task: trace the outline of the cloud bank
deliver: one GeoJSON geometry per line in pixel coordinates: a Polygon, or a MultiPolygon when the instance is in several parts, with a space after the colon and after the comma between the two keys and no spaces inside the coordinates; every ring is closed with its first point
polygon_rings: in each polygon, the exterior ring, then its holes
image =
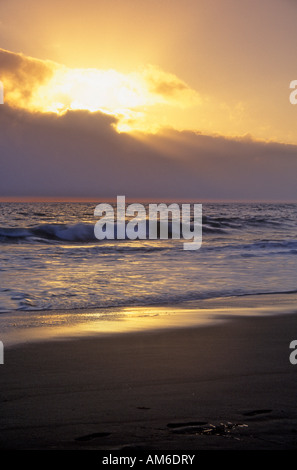
{"type": "Polygon", "coordinates": [[[169,129],[160,134],[137,138],[128,134],[118,134],[114,128],[116,118],[100,113],[91,113],[87,111],[70,111],[63,115],[32,113],[22,110],[13,109],[6,105],[0,105],[0,151],[1,161],[0,184],[0,197],[69,197],[98,199],[103,198],[113,199],[120,194],[133,198],[211,200],[296,200],[297,146],[257,142],[250,139],[229,139],[198,134],[191,132],[179,132],[169,129]]]}

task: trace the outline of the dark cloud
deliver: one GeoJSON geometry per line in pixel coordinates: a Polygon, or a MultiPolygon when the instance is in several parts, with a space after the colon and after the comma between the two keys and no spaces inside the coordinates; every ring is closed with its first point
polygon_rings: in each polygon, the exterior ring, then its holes
{"type": "Polygon", "coordinates": [[[167,96],[174,96],[176,95],[182,91],[189,90],[189,86],[188,88],[184,83],[171,80],[164,80],[160,82],[151,80],[150,86],[150,90],[154,93],[167,96]]]}
{"type": "Polygon", "coordinates": [[[0,79],[4,82],[5,95],[10,101],[13,94],[13,101],[17,102],[17,100],[23,101],[25,102],[29,100],[36,86],[44,83],[52,77],[54,69],[54,64],[48,61],[43,61],[36,59],[30,58],[21,54],[0,49],[0,79]]]}
{"type": "Polygon", "coordinates": [[[189,87],[186,83],[179,79],[176,75],[165,72],[157,67],[150,65],[144,71],[144,76],[148,84],[150,92],[154,94],[160,95],[164,98],[171,100],[175,100],[180,101],[180,103],[186,105],[188,101],[193,102],[198,100],[199,96],[197,92],[189,87]]]}
{"type": "Polygon", "coordinates": [[[128,197],[163,199],[167,198],[199,200],[206,199],[263,200],[295,200],[297,195],[296,177],[297,171],[297,146],[258,142],[249,138],[233,140],[188,132],[167,131],[163,134],[147,136],[143,139],[117,133],[112,125],[116,122],[114,118],[102,114],[83,111],[72,111],[63,115],[31,113],[10,108],[5,104],[0,106],[0,196],[79,197],[104,198],[122,194],[128,197]]]}

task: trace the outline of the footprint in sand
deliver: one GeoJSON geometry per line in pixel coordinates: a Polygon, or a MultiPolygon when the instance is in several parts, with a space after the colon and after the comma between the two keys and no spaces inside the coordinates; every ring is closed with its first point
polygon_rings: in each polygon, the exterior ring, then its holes
{"type": "Polygon", "coordinates": [[[243,413],[243,416],[251,416],[251,417],[259,415],[266,414],[272,412],[272,410],[270,409],[260,409],[258,410],[253,410],[243,413]]]}
{"type": "Polygon", "coordinates": [[[187,427],[200,426],[207,425],[208,423],[204,421],[196,421],[192,422],[187,422],[169,423],[168,422],[167,427],[172,428],[183,428],[187,427]]]}
{"type": "Polygon", "coordinates": [[[98,433],[94,433],[78,437],[74,440],[83,442],[87,441],[90,441],[97,438],[100,438],[109,436],[112,433],[106,432],[96,432],[98,433]]]}

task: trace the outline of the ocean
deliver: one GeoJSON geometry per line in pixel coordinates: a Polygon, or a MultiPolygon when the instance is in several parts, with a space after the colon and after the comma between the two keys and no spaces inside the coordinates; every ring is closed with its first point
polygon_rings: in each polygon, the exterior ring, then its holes
{"type": "Polygon", "coordinates": [[[272,293],[296,292],[297,252],[297,204],[263,204],[229,203],[203,204],[203,232],[202,245],[199,250],[184,251],[182,240],[97,240],[94,235],[94,225],[98,219],[94,215],[95,203],[0,203],[0,270],[1,276],[0,299],[0,312],[54,310],[60,309],[67,310],[140,305],[164,304],[219,297],[272,293]]]}

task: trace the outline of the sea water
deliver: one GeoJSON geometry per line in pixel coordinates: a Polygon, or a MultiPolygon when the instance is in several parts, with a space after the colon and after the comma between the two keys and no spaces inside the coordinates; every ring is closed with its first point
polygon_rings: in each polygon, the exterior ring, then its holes
{"type": "Polygon", "coordinates": [[[93,213],[99,201],[92,203],[41,202],[31,203],[0,203],[0,313],[22,312],[66,310],[73,312],[77,309],[106,308],[122,306],[176,304],[184,301],[256,294],[296,292],[297,252],[297,204],[243,203],[203,203],[203,236],[201,249],[194,251],[183,251],[183,240],[170,239],[166,240],[97,240],[94,235],[94,227],[97,220],[93,213]]]}

